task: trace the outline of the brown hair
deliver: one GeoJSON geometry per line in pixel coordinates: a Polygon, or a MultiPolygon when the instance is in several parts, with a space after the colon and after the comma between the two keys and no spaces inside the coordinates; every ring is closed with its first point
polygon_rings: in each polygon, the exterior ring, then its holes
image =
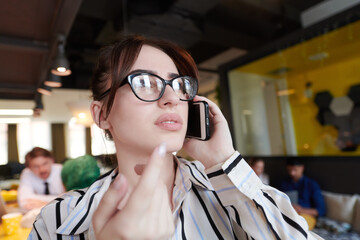
{"type": "MultiPolygon", "coordinates": [[[[148,45],[156,48],[162,51],[172,59],[180,75],[193,77],[198,79],[198,70],[194,60],[188,52],[184,49],[175,44],[165,40],[152,39],[137,35],[132,35],[125,38],[110,45],[103,47],[100,51],[98,61],[91,82],[91,87],[92,95],[94,100],[101,100],[100,97],[108,88],[108,81],[111,81],[110,90],[109,94],[104,99],[104,104],[106,113],[104,117],[107,117],[111,110],[117,89],[119,88],[122,82],[126,77],[136,60],[143,45],[148,45]]],[[[110,132],[106,130],[106,135],[111,138],[110,132]]]]}
{"type": "Polygon", "coordinates": [[[29,164],[29,162],[33,159],[40,156],[44,157],[51,158],[54,160],[54,158],[51,152],[43,148],[39,147],[34,147],[32,150],[25,155],[25,164],[28,168],[29,164]]]}
{"type": "Polygon", "coordinates": [[[253,167],[257,162],[261,162],[261,161],[265,163],[265,161],[261,158],[253,157],[248,160],[250,161],[248,161],[250,166],[253,167]]]}

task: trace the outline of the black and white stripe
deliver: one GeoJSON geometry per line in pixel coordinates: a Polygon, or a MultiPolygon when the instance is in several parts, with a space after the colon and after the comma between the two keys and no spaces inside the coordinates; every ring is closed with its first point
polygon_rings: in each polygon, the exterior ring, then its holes
{"type": "MultiPolygon", "coordinates": [[[[240,154],[236,153],[221,166],[202,171],[203,167],[200,162],[190,162],[183,159],[178,159],[177,169],[174,187],[173,201],[176,205],[174,215],[176,226],[172,239],[288,239],[290,235],[295,239],[321,239],[308,231],[304,221],[296,213],[287,199],[279,197],[283,194],[271,187],[263,185],[247,164],[242,158],[240,154]]],[[[67,193],[49,204],[43,209],[40,217],[34,224],[30,239],[46,239],[55,240],[62,239],[66,240],[75,239],[94,239],[90,232],[92,215],[96,208],[98,203],[117,174],[115,170],[100,178],[88,188],[84,190],[78,190],[67,193]]]]}

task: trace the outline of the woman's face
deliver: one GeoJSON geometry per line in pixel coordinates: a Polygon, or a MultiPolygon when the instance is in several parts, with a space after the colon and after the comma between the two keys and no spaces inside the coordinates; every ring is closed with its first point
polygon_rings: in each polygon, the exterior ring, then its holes
{"type": "MultiPolygon", "coordinates": [[[[108,117],[108,122],[111,124],[109,129],[113,137],[116,147],[127,147],[130,151],[130,148],[152,152],[154,148],[162,142],[166,142],[168,152],[173,152],[181,149],[186,134],[188,113],[188,102],[180,100],[171,87],[167,85],[163,96],[158,100],[154,102],[147,102],[139,100],[133,93],[129,84],[126,84],[117,90],[112,109],[108,117]]],[[[137,59],[129,72],[140,71],[144,71],[153,73],[167,80],[172,79],[175,75],[179,75],[176,66],[170,57],[160,50],[150,46],[144,45],[141,50],[137,59]]]]}
{"type": "Polygon", "coordinates": [[[262,161],[257,161],[253,167],[254,172],[259,176],[259,175],[263,174],[264,170],[264,162],[262,161]]]}

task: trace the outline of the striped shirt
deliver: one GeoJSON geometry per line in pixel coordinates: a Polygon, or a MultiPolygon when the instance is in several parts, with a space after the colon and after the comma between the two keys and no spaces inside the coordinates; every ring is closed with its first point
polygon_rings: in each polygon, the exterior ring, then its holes
{"type": "MultiPolygon", "coordinates": [[[[198,161],[188,161],[181,158],[177,159],[177,167],[173,192],[173,214],[175,226],[175,231],[171,239],[289,239],[293,240],[312,239],[322,239],[315,234],[309,231],[306,221],[298,215],[291,205],[289,198],[283,193],[269,186],[263,184],[239,153],[235,152],[227,161],[205,170],[203,165],[198,161]]],[[[34,223],[33,228],[28,239],[95,239],[92,224],[92,216],[104,194],[117,174],[115,169],[100,178],[85,190],[77,190],[66,193],[44,207],[34,223]]]]}

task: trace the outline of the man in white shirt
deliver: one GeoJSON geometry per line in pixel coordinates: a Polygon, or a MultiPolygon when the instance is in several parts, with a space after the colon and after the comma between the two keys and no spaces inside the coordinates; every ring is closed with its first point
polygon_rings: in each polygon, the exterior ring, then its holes
{"type": "Polygon", "coordinates": [[[62,164],[54,164],[54,158],[51,153],[47,150],[39,147],[35,147],[25,155],[25,162],[26,168],[22,172],[20,178],[20,183],[18,191],[18,201],[20,208],[26,211],[36,208],[40,208],[52,200],[65,191],[65,189],[61,179],[61,174],[62,164]]]}

